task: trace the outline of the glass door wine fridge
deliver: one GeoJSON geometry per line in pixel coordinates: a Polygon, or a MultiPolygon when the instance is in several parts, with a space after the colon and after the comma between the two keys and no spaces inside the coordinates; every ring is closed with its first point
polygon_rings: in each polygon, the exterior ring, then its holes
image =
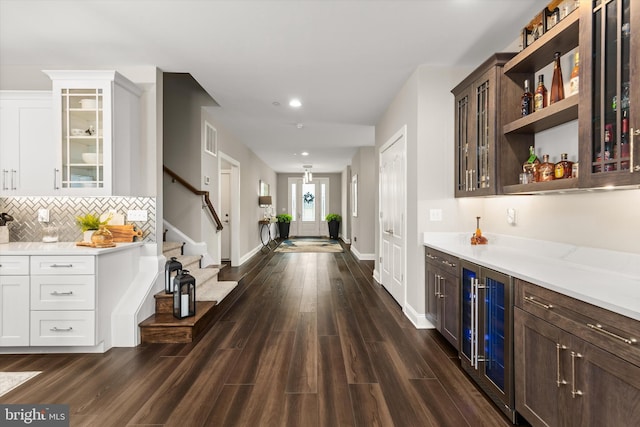
{"type": "Polygon", "coordinates": [[[513,295],[511,277],[463,260],[461,264],[462,297],[461,318],[461,336],[460,355],[462,367],[512,421],[516,421],[514,394],[513,357],[513,295]]]}

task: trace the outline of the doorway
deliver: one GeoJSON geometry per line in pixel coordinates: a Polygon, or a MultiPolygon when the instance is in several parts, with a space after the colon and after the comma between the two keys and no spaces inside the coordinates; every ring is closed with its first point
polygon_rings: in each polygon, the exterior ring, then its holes
{"type": "Polygon", "coordinates": [[[219,192],[218,197],[219,203],[220,219],[224,225],[219,240],[221,259],[230,261],[232,267],[240,265],[240,250],[239,246],[240,236],[240,166],[239,162],[224,153],[219,151],[219,163],[218,167],[219,175],[219,192]]]}
{"type": "Polygon", "coordinates": [[[404,309],[406,288],[404,283],[405,271],[406,234],[405,229],[406,197],[405,198],[406,179],[406,126],[405,126],[386,142],[380,149],[380,174],[379,189],[380,211],[380,256],[379,260],[381,275],[381,283],[404,309]]]}
{"type": "Polygon", "coordinates": [[[311,182],[305,183],[302,178],[288,178],[288,207],[293,218],[291,224],[290,231],[290,235],[303,237],[308,236],[319,236],[328,234],[325,218],[327,212],[329,196],[329,178],[314,178],[311,182]]]}

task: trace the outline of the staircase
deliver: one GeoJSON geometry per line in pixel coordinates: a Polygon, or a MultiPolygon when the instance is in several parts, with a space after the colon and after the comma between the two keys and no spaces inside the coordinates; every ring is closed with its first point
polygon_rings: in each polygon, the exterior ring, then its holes
{"type": "Polygon", "coordinates": [[[208,328],[214,321],[215,307],[237,286],[237,282],[225,281],[218,281],[219,268],[213,267],[200,267],[201,256],[195,255],[187,256],[182,254],[183,243],[173,242],[163,242],[163,253],[167,259],[175,257],[196,281],[196,316],[178,319],[173,316],[173,294],[166,294],[164,289],[155,295],[155,314],[146,319],[139,324],[142,343],[187,343],[191,342],[208,328]]]}

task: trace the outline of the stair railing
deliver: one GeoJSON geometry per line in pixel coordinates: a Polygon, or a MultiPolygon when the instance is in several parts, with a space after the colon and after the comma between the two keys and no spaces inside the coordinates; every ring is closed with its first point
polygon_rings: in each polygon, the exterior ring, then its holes
{"type": "Polygon", "coordinates": [[[165,165],[163,165],[163,170],[171,177],[173,182],[178,182],[195,195],[202,196],[204,203],[208,209],[214,220],[216,224],[216,230],[220,232],[223,228],[222,223],[219,218],[210,200],[208,191],[199,190],[191,185],[191,184],[170,169],[165,165]]]}

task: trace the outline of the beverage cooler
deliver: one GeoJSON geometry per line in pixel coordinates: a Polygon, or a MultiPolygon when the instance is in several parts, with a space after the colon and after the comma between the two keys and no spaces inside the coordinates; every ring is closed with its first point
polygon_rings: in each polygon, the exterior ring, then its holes
{"type": "Polygon", "coordinates": [[[513,294],[511,277],[472,263],[462,261],[461,266],[462,293],[461,320],[461,335],[460,356],[462,367],[512,421],[516,421],[514,394],[513,349],[513,294]]]}

